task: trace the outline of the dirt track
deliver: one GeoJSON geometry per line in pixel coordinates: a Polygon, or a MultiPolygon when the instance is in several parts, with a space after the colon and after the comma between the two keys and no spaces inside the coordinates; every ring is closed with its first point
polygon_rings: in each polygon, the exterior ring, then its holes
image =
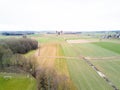
{"type": "Polygon", "coordinates": [[[93,57],[85,57],[86,59],[91,60],[109,60],[116,59],[120,59],[120,56],[112,56],[110,57],[99,57],[101,58],[93,57]]]}

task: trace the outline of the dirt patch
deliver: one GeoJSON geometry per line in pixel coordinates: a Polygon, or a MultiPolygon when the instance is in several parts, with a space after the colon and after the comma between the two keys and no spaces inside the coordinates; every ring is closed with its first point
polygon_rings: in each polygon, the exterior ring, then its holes
{"type": "Polygon", "coordinates": [[[76,40],[67,40],[67,43],[87,43],[98,42],[98,40],[87,40],[83,39],[80,39],[76,40]]]}

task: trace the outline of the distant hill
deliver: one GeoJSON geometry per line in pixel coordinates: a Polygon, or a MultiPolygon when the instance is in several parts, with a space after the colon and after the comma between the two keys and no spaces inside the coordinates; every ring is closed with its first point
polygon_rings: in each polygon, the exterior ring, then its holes
{"type": "Polygon", "coordinates": [[[3,34],[1,35],[8,35],[6,36],[11,35],[15,35],[13,36],[18,35],[16,36],[21,35],[27,35],[34,34],[34,32],[32,31],[6,31],[1,33],[3,34]]]}

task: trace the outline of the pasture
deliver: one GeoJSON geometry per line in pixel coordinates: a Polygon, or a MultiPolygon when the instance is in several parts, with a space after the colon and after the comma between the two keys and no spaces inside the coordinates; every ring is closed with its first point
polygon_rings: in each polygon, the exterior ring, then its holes
{"type": "Polygon", "coordinates": [[[21,74],[17,75],[19,74],[5,73],[0,73],[0,90],[36,90],[37,89],[36,84],[36,82],[34,78],[30,76],[29,78],[27,75],[19,75],[21,74]]]}

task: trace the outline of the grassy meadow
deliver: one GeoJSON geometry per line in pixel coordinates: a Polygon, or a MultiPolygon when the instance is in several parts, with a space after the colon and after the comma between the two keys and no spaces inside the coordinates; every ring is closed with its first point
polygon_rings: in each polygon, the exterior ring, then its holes
{"type": "Polygon", "coordinates": [[[32,77],[27,77],[27,75],[21,75],[9,73],[0,73],[0,90],[36,90],[37,89],[36,84],[36,82],[34,78],[32,77]]]}

